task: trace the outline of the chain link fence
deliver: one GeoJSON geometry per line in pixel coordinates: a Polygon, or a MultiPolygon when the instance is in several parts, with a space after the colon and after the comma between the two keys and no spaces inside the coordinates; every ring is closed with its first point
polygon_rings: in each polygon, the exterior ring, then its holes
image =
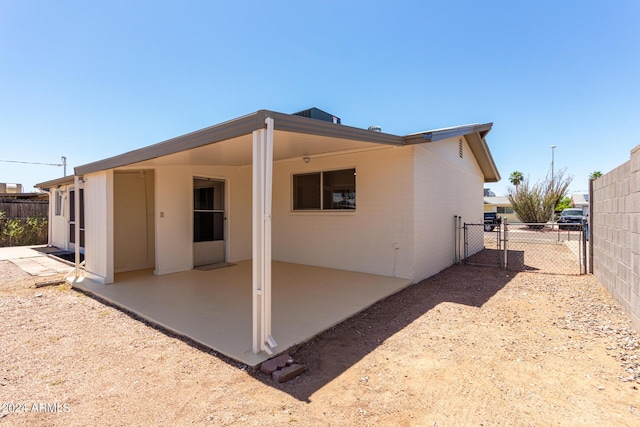
{"type": "Polygon", "coordinates": [[[497,227],[492,231],[485,231],[484,224],[464,224],[464,260],[466,264],[477,265],[496,266],[503,267],[503,253],[501,249],[502,239],[502,227],[497,227]]]}
{"type": "Polygon", "coordinates": [[[505,221],[492,231],[487,231],[483,224],[475,224],[465,223],[463,227],[463,253],[461,260],[467,264],[497,266],[508,270],[541,273],[574,275],[585,274],[588,256],[587,233],[586,226],[581,224],[573,224],[569,227],[563,224],[562,228],[557,224],[509,224],[505,221]]]}

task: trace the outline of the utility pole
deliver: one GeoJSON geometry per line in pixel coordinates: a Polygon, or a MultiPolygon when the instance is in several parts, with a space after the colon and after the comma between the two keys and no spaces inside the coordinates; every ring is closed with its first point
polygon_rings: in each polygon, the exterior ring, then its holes
{"type": "Polygon", "coordinates": [[[67,166],[66,160],[67,160],[66,156],[62,156],[61,159],[63,168],[63,172],[65,177],[67,176],[66,169],[66,164],[67,166]]]}
{"type": "MultiPolygon", "coordinates": [[[[555,191],[555,187],[554,182],[555,178],[554,173],[554,151],[556,147],[556,145],[552,145],[551,147],[552,151],[552,155],[551,170],[552,173],[551,178],[551,189],[554,193],[555,191]]],[[[551,222],[551,227],[552,231],[554,229],[555,217],[555,203],[552,209],[551,222]]]]}

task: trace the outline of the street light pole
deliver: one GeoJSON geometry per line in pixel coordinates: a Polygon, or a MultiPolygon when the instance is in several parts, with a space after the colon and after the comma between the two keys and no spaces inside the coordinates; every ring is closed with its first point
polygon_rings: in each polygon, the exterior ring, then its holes
{"type": "MultiPolygon", "coordinates": [[[[555,181],[554,170],[554,151],[556,147],[556,145],[552,145],[551,147],[552,151],[552,155],[551,170],[552,173],[551,178],[551,189],[554,193],[555,192],[554,179],[555,181]]],[[[555,203],[552,208],[551,223],[552,221],[551,227],[552,231],[554,229],[555,219],[555,203]]]]}

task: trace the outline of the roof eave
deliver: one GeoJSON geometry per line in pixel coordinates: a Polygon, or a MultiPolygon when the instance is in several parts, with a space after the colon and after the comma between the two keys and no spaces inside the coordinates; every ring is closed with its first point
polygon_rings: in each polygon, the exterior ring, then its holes
{"type": "Polygon", "coordinates": [[[59,178],[53,180],[47,181],[40,183],[34,185],[35,188],[43,189],[47,189],[61,186],[62,185],[68,185],[74,183],[74,176],[67,176],[59,178]]]}
{"type": "Polygon", "coordinates": [[[264,111],[266,117],[270,117],[274,119],[274,129],[277,130],[298,133],[309,134],[332,138],[353,140],[365,142],[398,146],[404,145],[403,137],[395,135],[353,127],[341,124],[336,124],[316,119],[270,111],[264,111]]]}
{"type": "Polygon", "coordinates": [[[494,123],[464,125],[446,129],[429,131],[408,135],[404,137],[405,144],[410,145],[415,144],[435,142],[447,139],[461,136],[465,137],[482,171],[485,182],[498,182],[501,178],[485,139],[486,135],[491,131],[493,124],[494,123]]]}
{"type": "Polygon", "coordinates": [[[75,174],[80,176],[90,173],[115,168],[180,152],[243,135],[264,126],[264,119],[260,125],[260,117],[264,117],[264,111],[263,110],[228,121],[155,144],[95,162],[76,167],[75,174]]]}
{"type": "Polygon", "coordinates": [[[500,181],[501,177],[497,167],[487,144],[485,137],[488,132],[488,130],[465,135],[465,138],[479,165],[479,166],[483,173],[484,177],[486,183],[496,182],[500,181]]]}
{"type": "Polygon", "coordinates": [[[485,124],[474,124],[458,126],[446,129],[421,132],[408,135],[403,138],[406,145],[440,141],[446,139],[459,136],[463,136],[474,133],[479,133],[483,139],[490,131],[494,123],[487,123],[485,124]]]}
{"type": "Polygon", "coordinates": [[[90,173],[124,166],[192,149],[248,134],[265,127],[265,119],[269,117],[274,118],[274,130],[316,135],[320,136],[399,146],[404,144],[402,137],[323,121],[314,119],[266,110],[260,110],[251,114],[149,146],[95,162],[76,167],[75,174],[80,176],[90,173]]]}

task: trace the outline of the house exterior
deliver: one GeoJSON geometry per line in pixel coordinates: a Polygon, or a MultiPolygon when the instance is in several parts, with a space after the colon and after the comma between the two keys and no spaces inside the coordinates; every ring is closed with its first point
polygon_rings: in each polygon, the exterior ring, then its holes
{"type": "Polygon", "coordinates": [[[485,139],[493,124],[466,125],[399,136],[341,125],[339,119],[326,120],[263,110],[160,143],[75,168],[74,176],[37,184],[50,192],[51,245],[76,251],[76,276],[104,284],[113,283],[118,272],[151,269],[156,276],[189,270],[202,265],[253,259],[254,352],[270,349],[270,266],[272,260],[405,278],[418,282],[453,264],[455,247],[453,217],[459,215],[467,222],[482,222],[482,189],[485,182],[496,182],[501,179],[485,139]],[[86,259],[83,272],[78,264],[81,251],[86,259]]]}
{"type": "Polygon", "coordinates": [[[589,211],[589,194],[578,193],[570,195],[570,202],[572,207],[582,209],[585,215],[588,215],[589,211]]]}
{"type": "Polygon", "coordinates": [[[484,212],[493,212],[504,219],[507,219],[509,223],[519,223],[520,221],[515,212],[508,197],[504,196],[484,196],[484,212]]]}

